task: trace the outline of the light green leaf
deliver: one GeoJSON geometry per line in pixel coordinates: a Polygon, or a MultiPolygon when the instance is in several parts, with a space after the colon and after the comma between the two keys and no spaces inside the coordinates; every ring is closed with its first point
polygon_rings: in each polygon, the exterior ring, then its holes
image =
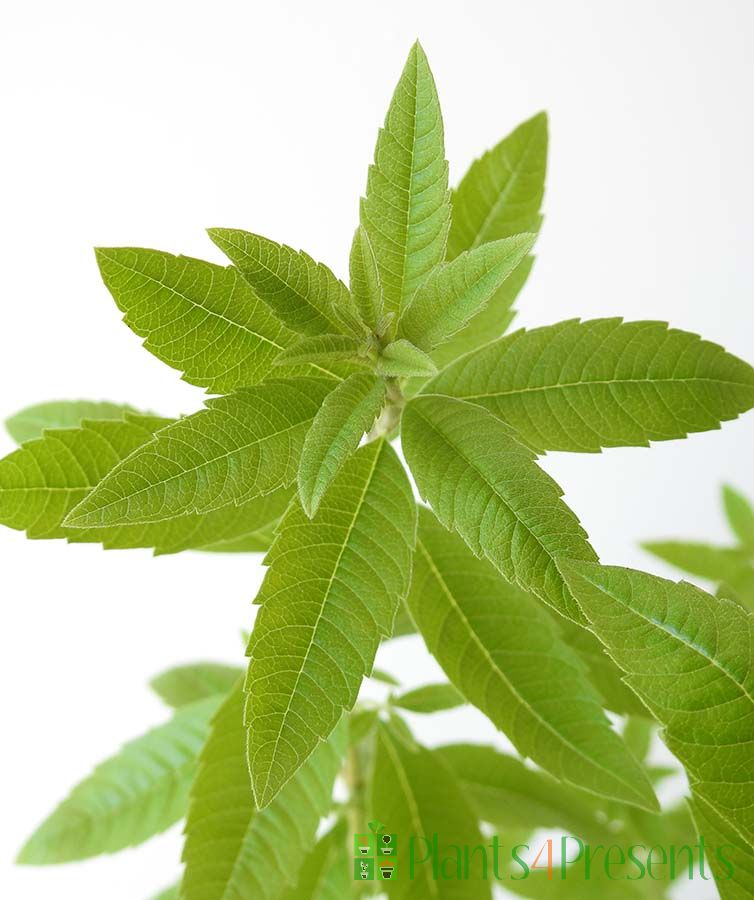
{"type": "Polygon", "coordinates": [[[346,900],[353,895],[353,859],[347,851],[349,842],[346,830],[345,822],[341,820],[318,841],[303,862],[296,885],[285,891],[280,900],[346,900]]]}
{"type": "Polygon", "coordinates": [[[623,730],[622,735],[625,742],[635,757],[639,760],[644,761],[649,754],[654,734],[654,724],[650,719],[637,716],[630,716],[626,721],[623,730]]]}
{"type": "MultiPolygon", "coordinates": [[[[650,897],[657,896],[656,888],[646,886],[653,883],[627,879],[626,872],[636,879],[638,869],[626,865],[612,867],[613,878],[608,878],[604,868],[604,856],[600,853],[598,859],[591,864],[589,878],[585,877],[583,862],[569,864],[563,873],[559,864],[554,864],[551,879],[547,867],[546,846],[537,870],[530,872],[527,877],[522,877],[522,869],[516,865],[511,868],[517,879],[507,878],[505,882],[506,889],[517,895],[535,900],[646,900],[650,897]]],[[[530,841],[531,848],[536,852],[543,848],[544,841],[530,841]]]]}
{"type": "Polygon", "coordinates": [[[428,500],[442,524],[457,531],[477,556],[485,556],[505,578],[536,594],[561,614],[578,622],[584,618],[558,571],[557,560],[562,557],[591,560],[597,559],[575,515],[561,499],[562,491],[552,478],[538,467],[531,452],[518,442],[505,424],[480,407],[442,396],[421,396],[410,402],[403,415],[401,445],[422,497],[428,500]]]}
{"type": "Polygon", "coordinates": [[[754,853],[751,848],[742,843],[737,832],[715,811],[714,807],[700,797],[693,797],[690,806],[698,833],[705,841],[707,861],[715,877],[716,884],[721,900],[749,900],[754,894],[754,853]]]}
{"type": "Polygon", "coordinates": [[[179,885],[175,884],[154,897],[153,900],[179,900],[179,885]]]}
{"type": "Polygon", "coordinates": [[[378,708],[360,707],[357,706],[351,713],[348,718],[349,728],[349,744],[354,745],[359,743],[372,733],[379,720],[379,712],[378,708]]]}
{"type": "Polygon", "coordinates": [[[355,232],[350,255],[350,288],[354,303],[358,310],[361,318],[372,332],[376,332],[383,315],[383,305],[382,288],[377,261],[368,233],[360,225],[355,232]]]}
{"type": "Polygon", "coordinates": [[[124,419],[128,413],[138,412],[128,405],[122,405],[106,402],[80,400],[78,401],[53,401],[33,405],[23,409],[6,420],[6,428],[13,439],[20,444],[41,437],[46,429],[70,428],[78,426],[85,420],[124,419]]]}
{"type": "Polygon", "coordinates": [[[750,554],[754,554],[754,508],[745,496],[729,485],[724,485],[723,490],[723,497],[724,507],[729,524],[741,544],[750,554]]]}
{"type": "Polygon", "coordinates": [[[110,853],[139,844],[170,827],[184,815],[190,786],[199,753],[209,731],[209,722],[221,701],[221,697],[211,697],[183,707],[168,721],[127,744],[117,754],[98,766],[91,775],[75,787],[69,796],[35,832],[20,852],[18,863],[36,865],[60,863],[89,858],[104,853],[110,853]]]}
{"type": "Polygon", "coordinates": [[[690,333],[672,329],[662,322],[624,322],[618,318],[587,321],[571,320],[527,331],[520,330],[454,362],[434,380],[428,390],[480,404],[514,428],[526,443],[537,451],[557,450],[595,453],[605,446],[646,446],[649,442],[681,438],[690,433],[715,429],[754,406],[754,369],[718,346],[690,333]]]}
{"type": "Polygon", "coordinates": [[[448,241],[448,258],[453,259],[463,252],[489,242],[524,232],[538,231],[546,170],[548,137],[546,113],[541,112],[522,124],[492,149],[474,162],[452,195],[453,219],[448,241]]]}
{"type": "Polygon", "coordinates": [[[345,725],[336,729],[330,740],[322,744],[268,808],[258,812],[254,807],[246,761],[243,715],[244,695],[240,680],[214,718],[210,735],[202,752],[197,776],[192,786],[183,856],[185,871],[180,894],[182,900],[206,900],[211,897],[238,900],[276,900],[296,879],[302,860],[314,842],[319,820],[331,809],[333,785],[345,750],[345,725]]]}
{"type": "MultiPolygon", "coordinates": [[[[455,775],[439,754],[415,745],[411,748],[387,726],[382,723],[378,729],[369,809],[376,818],[385,823],[387,832],[397,834],[405,843],[410,835],[431,837],[437,834],[439,859],[453,854],[453,845],[474,847],[485,843],[476,818],[455,775]]],[[[407,852],[399,851],[397,880],[380,884],[392,900],[406,900],[420,897],[435,900],[486,900],[491,897],[490,882],[482,880],[478,862],[472,866],[469,879],[440,879],[433,877],[431,861],[419,862],[423,857],[419,854],[412,878],[408,868],[407,852]]],[[[419,840],[418,855],[423,846],[419,840]]]]}
{"type": "Polygon", "coordinates": [[[295,479],[305,435],[325,397],[334,384],[324,380],[301,378],[276,381],[207,401],[207,408],[172,424],[116,467],[68,516],[65,525],[81,528],[162,521],[186,515],[205,513],[228,506],[237,505],[291,484],[295,479]]]}
{"type": "Polygon", "coordinates": [[[651,809],[658,808],[648,778],[609,723],[601,707],[600,698],[586,677],[586,667],[559,637],[551,618],[536,600],[503,580],[486,560],[476,558],[458,536],[444,529],[428,510],[421,509],[412,583],[407,604],[422,636],[454,686],[506,734],[520,753],[527,756],[560,780],[602,796],[651,809]]]}
{"type": "Polygon", "coordinates": [[[353,308],[349,291],[327,266],[314,261],[309,255],[255,234],[235,229],[212,228],[208,230],[209,237],[231,260],[254,290],[286,326],[296,332],[307,335],[340,333],[343,329],[342,313],[353,308]]]}
{"type": "Polygon", "coordinates": [[[697,542],[675,541],[652,541],[641,543],[643,548],[657,557],[683,571],[701,578],[719,583],[727,581],[733,582],[739,579],[750,566],[749,556],[738,547],[720,547],[697,542]]]}
{"type": "Polygon", "coordinates": [[[436,268],[416,292],[402,313],[398,327],[399,336],[406,338],[422,350],[429,352],[463,329],[475,315],[482,311],[496,292],[526,256],[533,246],[536,235],[527,233],[486,244],[464,253],[451,262],[436,268]]]}
{"type": "Polygon", "coordinates": [[[96,253],[102,277],[129,327],[144,340],[144,347],[164,362],[182,372],[185,380],[215,393],[222,393],[257,384],[269,375],[275,357],[293,339],[291,334],[247,285],[236,269],[159,251],[136,248],[99,248],[96,253]]]}
{"type": "Polygon", "coordinates": [[[366,193],[361,204],[361,223],[369,236],[378,264],[385,312],[399,314],[419,286],[444,257],[450,218],[450,199],[448,191],[448,166],[444,156],[444,139],[441,113],[435,85],[424,51],[417,42],[412,48],[392,99],[383,128],[379,132],[373,164],[369,170],[366,193]]]}
{"type": "Polygon", "coordinates": [[[404,692],[392,700],[393,705],[408,711],[421,714],[426,714],[453,709],[465,704],[466,700],[453,685],[446,683],[429,684],[404,692]]]}
{"type": "Polygon", "coordinates": [[[298,472],[298,482],[299,494],[303,508],[310,517],[314,515],[327,489],[347,461],[356,450],[363,435],[370,430],[381,410],[386,396],[385,382],[372,374],[353,374],[336,387],[325,399],[313,422],[305,440],[298,472]]]}
{"type": "Polygon", "coordinates": [[[709,803],[750,846],[754,840],[754,757],[749,749],[754,737],[754,670],[751,665],[754,643],[754,615],[733,602],[715,598],[684,582],[678,584],[638,571],[563,560],[562,569],[591,626],[617,664],[627,673],[626,681],[663,726],[662,739],[687,770],[695,796],[709,803]]]}
{"type": "Polygon", "coordinates": [[[369,677],[373,680],[379,681],[385,684],[397,687],[401,687],[401,682],[394,676],[390,673],[382,669],[374,668],[369,677]]]}
{"type": "Polygon", "coordinates": [[[600,803],[597,798],[555,780],[543,772],[528,768],[520,759],[504,754],[490,746],[470,744],[440,746],[436,751],[453,770],[461,782],[465,793],[481,819],[506,830],[521,828],[529,829],[552,828],[579,836],[582,840],[600,842],[607,836],[604,820],[600,820],[600,803]]]}
{"type": "Polygon", "coordinates": [[[380,639],[390,635],[398,603],[408,589],[415,530],[416,509],[409,481],[394,451],[383,441],[365,445],[344,465],[311,521],[301,507],[292,505],[264,562],[270,566],[255,602],[260,605],[248,651],[251,658],[246,686],[249,763],[257,806],[265,807],[355,702],[361,681],[371,670],[380,639]]]}
{"type": "Polygon", "coordinates": [[[437,368],[430,356],[420,350],[408,341],[404,339],[400,339],[386,345],[382,350],[377,360],[376,367],[378,373],[384,376],[392,377],[428,376],[437,373],[437,368]]]}
{"type": "Polygon", "coordinates": [[[98,542],[108,549],[153,547],[157,555],[192,549],[226,549],[225,543],[242,542],[245,550],[265,551],[270,543],[272,529],[288,505],[293,491],[285,489],[248,501],[237,507],[228,507],[205,514],[187,515],[163,522],[84,529],[62,526],[63,519],[118,463],[152,439],[155,430],[172,422],[126,412],[126,420],[82,421],[80,428],[47,430],[42,438],[32,440],[0,462],[0,523],[26,532],[30,538],[64,538],[72,542],[98,542]]]}
{"type": "Polygon", "coordinates": [[[326,334],[302,338],[288,349],[282,352],[275,361],[275,366],[296,366],[309,363],[320,363],[327,364],[344,360],[358,362],[364,365],[369,365],[363,353],[364,349],[364,342],[356,338],[345,335],[338,335],[326,334]]]}
{"type": "Polygon", "coordinates": [[[175,708],[209,697],[227,694],[242,674],[242,670],[234,666],[205,662],[200,662],[173,667],[154,677],[150,682],[150,688],[167,704],[175,708]]]}

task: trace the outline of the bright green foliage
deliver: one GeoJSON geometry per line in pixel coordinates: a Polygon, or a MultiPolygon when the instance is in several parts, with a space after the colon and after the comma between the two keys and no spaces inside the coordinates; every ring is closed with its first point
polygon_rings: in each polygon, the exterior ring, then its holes
{"type": "Polygon", "coordinates": [[[663,726],[662,739],[685,766],[696,796],[710,805],[750,846],[754,843],[754,807],[751,802],[754,779],[754,758],[748,748],[754,738],[754,670],[750,664],[754,653],[754,616],[733,602],[717,599],[684,582],[678,584],[634,570],[571,562],[563,563],[563,570],[592,627],[618,665],[627,673],[626,681],[663,726]]]}
{"type": "Polygon", "coordinates": [[[178,708],[208,697],[227,694],[243,673],[238,667],[214,663],[202,662],[172,667],[150,680],[150,686],[159,697],[171,707],[178,708]]]}
{"type": "Polygon", "coordinates": [[[754,508],[746,497],[729,485],[724,485],[723,490],[723,500],[725,512],[729,523],[740,543],[750,554],[754,554],[754,508]]]}
{"type": "Polygon", "coordinates": [[[721,900],[749,900],[754,894],[754,851],[740,841],[740,836],[715,810],[711,805],[700,797],[694,796],[690,805],[698,833],[704,836],[707,852],[707,861],[714,874],[721,900]]]}
{"type": "Polygon", "coordinates": [[[526,232],[537,232],[539,224],[547,157],[547,118],[545,113],[540,113],[521,125],[496,146],[474,162],[452,196],[453,219],[448,241],[448,258],[453,259],[462,253],[486,243],[526,232]]]}
{"type": "Polygon", "coordinates": [[[380,639],[390,635],[398,602],[408,592],[416,513],[410,485],[394,451],[383,440],[362,447],[343,468],[310,521],[301,507],[292,505],[264,562],[270,567],[255,602],[261,606],[248,649],[251,659],[248,672],[246,721],[249,729],[249,762],[257,806],[265,807],[355,702],[361,681],[371,670],[380,639]]]}
{"type": "Polygon", "coordinates": [[[144,346],[162,361],[183,372],[185,380],[216,393],[223,393],[259,382],[269,375],[274,359],[293,337],[248,286],[236,269],[153,250],[130,248],[103,248],[97,250],[97,259],[103,279],[130,328],[144,340],[144,346]]]}
{"type": "Polygon", "coordinates": [[[207,408],[165,428],[150,442],[115,468],[69,516],[65,524],[80,528],[162,521],[189,514],[203,513],[244,502],[288,485],[294,481],[305,436],[322,401],[334,384],[323,380],[300,378],[276,381],[207,401],[207,408]]]}
{"type": "Polygon", "coordinates": [[[485,555],[504,577],[537,595],[563,615],[581,622],[581,613],[557,569],[557,560],[562,557],[597,560],[576,517],[562,500],[560,487],[535,463],[533,454],[518,441],[509,428],[481,407],[442,396],[429,395],[417,398],[408,405],[403,419],[402,446],[422,497],[428,500],[442,524],[457,531],[477,556],[485,555]]]}
{"type": "Polygon", "coordinates": [[[437,369],[431,357],[405,339],[400,339],[386,345],[377,360],[376,370],[380,374],[387,377],[398,377],[429,376],[436,373],[437,369]]]}
{"type": "Polygon", "coordinates": [[[352,836],[347,834],[346,824],[342,819],[319,840],[304,861],[295,886],[288,889],[281,896],[281,900],[346,900],[353,896],[352,859],[348,850],[352,836]]]}
{"type": "MultiPolygon", "coordinates": [[[[152,547],[157,555],[192,549],[219,553],[268,551],[245,677],[234,667],[198,662],[166,670],[151,686],[175,711],[172,720],[133,742],[78,787],[21,851],[24,863],[59,862],[111,851],[143,841],[184,816],[194,777],[184,850],[185,876],[162,900],[334,900],[371,896],[383,885],[392,899],[490,900],[494,877],[480,881],[481,854],[471,854],[472,878],[434,878],[430,862],[379,885],[354,884],[350,836],[384,822],[401,840],[438,834],[440,859],[457,844],[488,844],[479,822],[501,828],[504,847],[524,843],[541,827],[568,829],[599,844],[692,842],[693,825],[684,805],[657,813],[652,785],[678,770],[668,765],[641,767],[656,727],[688,771],[697,823],[713,844],[736,843],[734,879],[712,858],[723,900],[749,897],[754,886],[754,793],[751,613],[740,604],[754,604],[754,507],[730,488],[723,497],[737,545],[723,548],[677,542],[648,545],[652,552],[718,584],[718,598],[636,572],[602,568],[575,514],[535,457],[549,450],[588,451],[664,440],[714,428],[754,405],[754,369],[716,345],[658,322],[568,321],[503,337],[533,263],[532,246],[541,226],[548,137],[545,114],[535,115],[478,159],[450,195],[439,99],[425,54],[417,43],[411,50],[378,137],[350,255],[350,287],[310,255],[243,230],[212,229],[209,237],[230,257],[230,267],[138,247],[97,250],[102,277],[129,325],[154,355],[215,396],[187,418],[166,419],[115,404],[59,401],[31,406],[8,421],[9,432],[23,445],[0,461],[0,522],[35,537],[99,543],[105,548],[152,547]],[[478,708],[531,762],[470,744],[427,751],[412,733],[401,710],[430,715],[468,703],[478,708]],[[385,653],[416,650],[418,630],[450,682],[406,687],[373,666],[381,642],[408,635],[385,653]],[[432,507],[419,509],[403,461],[389,445],[398,437],[419,493],[432,507]],[[604,708],[630,719],[610,724],[604,708]]],[[[667,884],[583,879],[572,866],[565,881],[542,874],[505,886],[535,897],[665,898],[667,884]]]]}
{"type": "Polygon", "coordinates": [[[56,401],[32,405],[20,411],[7,419],[5,425],[12,438],[19,444],[41,437],[45,429],[69,428],[78,426],[85,420],[124,419],[127,413],[137,413],[131,406],[102,402],[82,400],[78,401],[56,401]]]}
{"type": "Polygon", "coordinates": [[[647,778],[613,730],[602,710],[598,693],[590,686],[583,664],[560,638],[546,611],[534,599],[501,579],[488,561],[477,559],[457,536],[445,530],[426,509],[421,512],[412,586],[408,601],[409,609],[428,647],[456,688],[508,736],[521,754],[528,757],[560,779],[598,794],[652,809],[657,805],[647,778]]]}
{"type": "Polygon", "coordinates": [[[306,335],[334,334],[342,331],[341,316],[353,306],[348,290],[327,266],[316,262],[306,253],[241,230],[214,228],[208,232],[211,239],[231,260],[259,297],[267,303],[281,321],[294,331],[306,335]]]}
{"type": "Polygon", "coordinates": [[[444,156],[444,134],[439,102],[433,77],[423,50],[417,42],[412,48],[389,107],[384,126],[379,133],[373,164],[369,170],[366,194],[361,203],[361,223],[369,237],[375,254],[382,287],[385,312],[399,314],[425,279],[444,258],[450,218],[450,198],[448,190],[448,166],[444,156]]]}
{"type": "Polygon", "coordinates": [[[125,745],[118,754],[99,765],[90,776],[75,787],[69,796],[35,832],[19,853],[18,863],[38,865],[79,860],[137,845],[170,827],[184,815],[190,785],[200,750],[208,733],[210,720],[222,699],[215,696],[185,706],[176,712],[171,720],[125,745]]]}
{"type": "Polygon", "coordinates": [[[425,685],[405,692],[393,699],[393,705],[400,708],[411,712],[424,714],[453,709],[465,703],[465,699],[454,686],[447,683],[439,683],[425,685]]]}
{"type": "Polygon", "coordinates": [[[532,234],[522,234],[480,246],[461,255],[451,262],[435,269],[417,291],[402,314],[398,326],[398,333],[425,351],[430,351],[463,329],[473,317],[484,309],[494,294],[522,261],[532,247],[536,236],[532,234]]]}
{"type": "Polygon", "coordinates": [[[382,289],[377,262],[371,242],[365,229],[360,225],[355,232],[349,260],[350,278],[350,289],[354,303],[362,320],[374,333],[378,333],[382,318],[383,302],[382,289]]]}
{"type": "Polygon", "coordinates": [[[344,753],[345,728],[338,728],[329,741],[322,744],[270,806],[261,812],[254,809],[246,761],[242,682],[240,680],[215,716],[209,738],[202,751],[198,773],[192,786],[183,859],[186,867],[181,887],[181,900],[205,900],[209,898],[241,900],[275,900],[295,881],[302,858],[313,842],[319,821],[330,810],[333,784],[344,753]]]}
{"type": "MultiPolygon", "coordinates": [[[[377,732],[376,753],[370,791],[370,809],[380,821],[389,823],[390,830],[400,835],[438,835],[441,859],[452,845],[468,845],[472,847],[484,843],[476,816],[468,803],[458,780],[439,754],[414,744],[410,746],[389,726],[381,724],[377,732]]],[[[424,897],[434,900],[489,900],[491,895],[490,881],[481,880],[478,864],[470,871],[468,880],[434,880],[430,863],[417,866],[412,882],[404,872],[399,873],[399,880],[385,885],[390,900],[424,897]]]]}
{"type": "Polygon", "coordinates": [[[384,381],[371,374],[353,374],[336,387],[325,399],[314,419],[305,440],[298,475],[299,494],[303,508],[309,516],[314,515],[325,492],[349,457],[355,452],[362,437],[373,425],[382,408],[387,393],[384,381]]]}
{"type": "Polygon", "coordinates": [[[686,437],[688,433],[718,428],[720,422],[735,418],[754,404],[754,369],[714,344],[660,322],[623,322],[619,318],[584,321],[573,320],[529,331],[522,330],[472,353],[450,366],[433,383],[430,390],[482,405],[516,429],[521,438],[534,449],[591,452],[614,446],[646,446],[648,442],[686,437]]]}
{"type": "Polygon", "coordinates": [[[286,489],[248,501],[237,507],[228,507],[205,514],[186,515],[157,523],[124,525],[88,529],[72,528],[62,524],[68,512],[86,497],[118,463],[152,439],[156,430],[172,421],[126,412],[123,420],[82,421],[81,427],[46,431],[43,437],[30,441],[0,462],[0,521],[10,527],[25,531],[30,538],[65,538],[72,542],[98,542],[108,549],[153,547],[156,554],[174,553],[187,549],[225,549],[223,542],[242,541],[244,551],[263,551],[269,546],[272,530],[290,501],[291,491],[286,489]]]}

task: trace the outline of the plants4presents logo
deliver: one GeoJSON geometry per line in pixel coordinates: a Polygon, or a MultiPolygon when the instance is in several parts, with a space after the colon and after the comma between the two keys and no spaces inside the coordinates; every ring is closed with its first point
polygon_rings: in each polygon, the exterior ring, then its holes
{"type": "Polygon", "coordinates": [[[398,842],[396,833],[389,833],[380,821],[370,821],[368,824],[369,832],[354,835],[354,879],[359,881],[388,880],[396,880],[398,876],[398,842]]]}

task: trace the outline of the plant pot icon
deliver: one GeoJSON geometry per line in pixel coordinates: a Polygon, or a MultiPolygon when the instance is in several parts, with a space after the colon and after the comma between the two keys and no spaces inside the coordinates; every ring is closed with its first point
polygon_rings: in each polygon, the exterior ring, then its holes
{"type": "Polygon", "coordinates": [[[369,847],[362,844],[359,848],[361,854],[365,856],[368,855],[369,851],[369,847]]]}
{"type": "Polygon", "coordinates": [[[392,865],[384,864],[384,863],[380,865],[380,872],[383,880],[391,880],[393,875],[394,870],[392,865]]]}
{"type": "Polygon", "coordinates": [[[385,856],[392,855],[395,851],[396,839],[395,835],[386,833],[381,836],[380,850],[380,854],[385,856]]]}

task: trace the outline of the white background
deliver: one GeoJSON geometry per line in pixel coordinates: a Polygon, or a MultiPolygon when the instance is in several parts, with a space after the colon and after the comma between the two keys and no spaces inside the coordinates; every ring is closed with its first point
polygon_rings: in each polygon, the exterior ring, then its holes
{"type": "MultiPolygon", "coordinates": [[[[519,324],[544,324],[567,317],[613,315],[667,319],[753,360],[754,190],[752,111],[754,8],[747,0],[543,2],[293,2],[27,2],[8,4],[0,24],[2,322],[0,326],[0,413],[54,398],[111,399],[169,414],[197,410],[203,395],[146,353],[124,325],[98,277],[91,246],[137,244],[221,260],[202,230],[208,226],[242,226],[303,248],[345,276],[348,249],[376,133],[410,44],[419,35],[430,58],[442,99],[452,180],[458,179],[472,158],[541,107],[551,112],[551,162],[538,262],[520,303],[519,324]]],[[[47,870],[12,869],[11,860],[23,838],[92,764],[166,714],[144,683],[165,665],[200,658],[242,661],[241,629],[252,624],[251,600],[263,572],[256,558],[191,555],[153,559],[147,551],[105,553],[96,547],[27,542],[21,533],[0,533],[3,600],[0,657],[4,698],[0,768],[0,895],[15,900],[127,900],[145,897],[177,875],[178,831],[114,858],[47,870]]],[[[753,493],[754,414],[717,432],[647,449],[609,451],[600,456],[554,455],[547,460],[605,561],[662,569],[636,547],[641,538],[673,536],[726,539],[717,497],[723,479],[753,493]]],[[[386,662],[413,682],[434,674],[418,644],[403,642],[386,653],[386,662]]],[[[448,716],[424,732],[433,740],[488,736],[480,715],[448,716]]]]}

